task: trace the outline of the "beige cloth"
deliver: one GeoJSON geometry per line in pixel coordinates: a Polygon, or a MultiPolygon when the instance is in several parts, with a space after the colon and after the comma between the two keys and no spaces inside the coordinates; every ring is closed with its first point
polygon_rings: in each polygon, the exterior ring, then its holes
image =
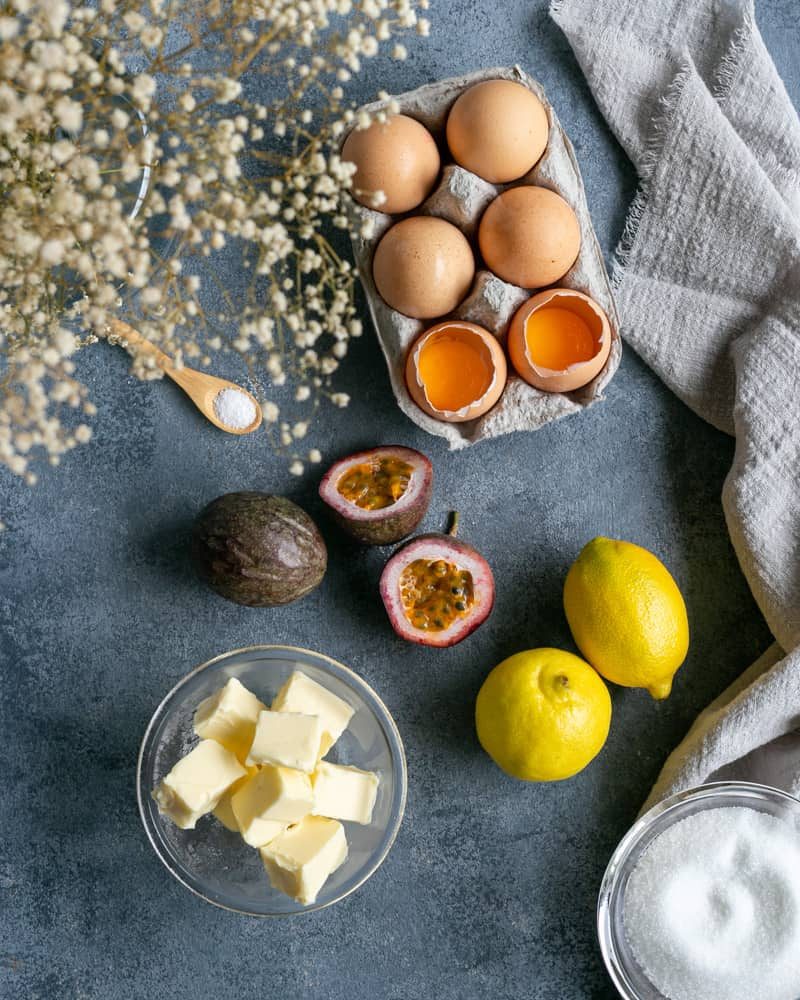
{"type": "Polygon", "coordinates": [[[763,781],[800,794],[800,297],[800,122],[758,31],[750,0],[555,0],[550,12],[567,36],[604,115],[637,168],[642,183],[624,232],[614,279],[624,337],[682,400],[706,420],[736,436],[735,459],[722,492],[726,519],[738,558],[777,644],[704,712],[667,762],[647,804],[680,789],[721,777],[763,781]]]}

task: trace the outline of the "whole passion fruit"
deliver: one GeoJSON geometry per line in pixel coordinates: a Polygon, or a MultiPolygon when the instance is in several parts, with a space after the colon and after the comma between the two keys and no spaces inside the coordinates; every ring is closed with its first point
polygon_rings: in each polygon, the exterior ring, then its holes
{"type": "Polygon", "coordinates": [[[248,606],[275,606],[289,603],[307,594],[321,582],[327,566],[327,551],[324,540],[313,520],[302,508],[286,498],[259,492],[236,492],[221,496],[210,502],[197,517],[193,530],[192,555],[199,574],[218,594],[233,602],[248,606]]]}
{"type": "Polygon", "coordinates": [[[359,542],[374,545],[392,544],[409,535],[418,525],[428,508],[432,491],[433,473],[431,462],[418,451],[400,446],[383,446],[352,454],[336,462],[323,477],[319,489],[320,498],[330,507],[334,518],[341,528],[359,542]]]}
{"type": "Polygon", "coordinates": [[[463,640],[486,620],[493,607],[495,590],[493,574],[487,562],[475,549],[454,537],[457,524],[457,516],[449,534],[423,534],[410,541],[392,555],[381,574],[380,593],[389,618],[396,633],[403,638],[424,645],[439,647],[452,646],[463,640]]]}

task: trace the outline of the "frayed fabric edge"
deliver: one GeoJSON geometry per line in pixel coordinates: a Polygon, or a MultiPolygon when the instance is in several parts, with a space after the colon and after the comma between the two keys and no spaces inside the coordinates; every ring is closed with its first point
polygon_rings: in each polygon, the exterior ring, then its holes
{"type": "Polygon", "coordinates": [[[623,281],[637,242],[641,222],[647,209],[653,177],[664,149],[664,145],[686,85],[694,72],[694,66],[687,54],[683,64],[679,66],[672,80],[658,101],[657,109],[652,118],[643,154],[638,167],[640,182],[638,190],[631,204],[621,237],[613,256],[612,290],[616,292],[623,281]]]}
{"type": "MultiPolygon", "coordinates": [[[[742,66],[742,59],[754,37],[760,35],[752,5],[749,1],[741,10],[741,22],[732,32],[727,48],[717,67],[710,85],[710,91],[715,101],[724,109],[742,66]]],[[[768,149],[761,158],[769,163],[769,168],[764,168],[771,175],[773,185],[788,189],[800,187],[800,169],[786,164],[780,160],[768,149]]]]}
{"type": "Polygon", "coordinates": [[[753,8],[749,5],[742,9],[742,21],[733,31],[726,51],[719,63],[714,74],[710,89],[713,97],[719,103],[725,102],[729,95],[741,65],[741,59],[745,52],[748,41],[757,29],[753,8]]]}
{"type": "MultiPolygon", "coordinates": [[[[619,291],[635,248],[641,223],[648,204],[652,178],[664,149],[664,143],[686,83],[695,70],[689,53],[683,53],[681,64],[669,85],[659,100],[638,170],[640,178],[639,188],[631,204],[621,238],[613,256],[613,267],[611,281],[613,292],[619,291]]],[[[735,82],[749,40],[757,29],[752,4],[748,3],[742,8],[742,21],[733,31],[727,47],[715,72],[710,91],[715,100],[720,103],[726,100],[735,82]]],[[[570,0],[551,0],[559,8],[570,0]]]]}

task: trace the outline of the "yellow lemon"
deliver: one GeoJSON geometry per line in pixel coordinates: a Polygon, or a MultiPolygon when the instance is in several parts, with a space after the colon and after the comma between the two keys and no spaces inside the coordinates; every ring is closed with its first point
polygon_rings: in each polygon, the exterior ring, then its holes
{"type": "Polygon", "coordinates": [[[632,543],[597,537],[585,546],[568,573],[564,588],[564,605],[571,632],[580,651],[603,677],[622,686],[646,688],[655,699],[663,699],[670,694],[673,676],[685,659],[689,642],[688,618],[683,598],[673,578],[660,560],[646,549],[632,543]]]}
{"type": "Polygon", "coordinates": [[[611,700],[604,682],[588,664],[573,654],[553,648],[539,648],[519,653],[503,661],[491,671],[478,694],[475,714],[478,737],[482,746],[500,768],[513,777],[529,781],[553,781],[571,777],[585,767],[598,753],[606,741],[611,721],[611,700]]]}

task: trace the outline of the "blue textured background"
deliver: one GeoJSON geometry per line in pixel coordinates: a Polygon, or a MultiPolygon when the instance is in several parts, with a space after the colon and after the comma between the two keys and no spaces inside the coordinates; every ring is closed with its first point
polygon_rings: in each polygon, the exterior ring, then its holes
{"type": "MultiPolygon", "coordinates": [[[[733,444],[689,413],[628,350],[604,405],[532,435],[518,435],[453,455],[409,423],[396,409],[375,339],[368,334],[345,364],[339,386],[355,397],[351,409],[327,412],[316,439],[328,457],[378,442],[402,442],[425,450],[434,461],[437,486],[426,526],[437,530],[451,507],[462,511],[463,534],[491,559],[499,584],[496,612],[478,633],[453,650],[427,651],[394,638],[380,604],[376,583],[386,552],[351,548],[332,528],[316,498],[316,474],[294,479],[259,438],[235,440],[206,425],[173,385],[133,382],[123,353],[102,344],[83,356],[81,369],[99,406],[96,437],[30,490],[0,473],[0,510],[10,529],[0,537],[0,782],[0,996],[4,1000],[304,998],[563,1000],[612,997],[595,942],[593,904],[607,858],[632,820],[669,750],[681,739],[694,715],[763,650],[770,640],[729,545],[719,499],[733,444]],[[167,689],[194,664],[227,649],[261,641],[313,646],[355,667],[375,686],[393,712],[407,746],[410,783],[406,821],[386,864],[362,890],[330,910],[287,922],[260,922],[219,911],[192,897],[166,873],[145,840],[135,806],[134,771],[138,744],[151,712],[167,689]],[[562,577],[583,543],[600,532],[641,542],[665,558],[686,595],[694,640],[670,701],[658,705],[642,692],[615,689],[613,730],[604,752],[586,771],[567,783],[527,786],[505,778],[478,749],[471,720],[474,697],[486,672],[505,655],[533,645],[572,646],[560,604],[562,577]],[[330,545],[330,569],[320,590],[280,611],[239,609],[201,588],[186,565],[186,529],[197,509],[219,493],[244,487],[290,494],[317,518],[330,545]]],[[[373,61],[352,91],[357,100],[487,65],[520,63],[543,83],[577,149],[600,242],[609,254],[619,236],[636,177],[605,127],[561,33],[548,19],[544,1],[433,0],[433,37],[412,44],[408,62],[373,61]]],[[[796,102],[800,96],[800,27],[795,0],[761,0],[758,23],[796,102]]]]}

